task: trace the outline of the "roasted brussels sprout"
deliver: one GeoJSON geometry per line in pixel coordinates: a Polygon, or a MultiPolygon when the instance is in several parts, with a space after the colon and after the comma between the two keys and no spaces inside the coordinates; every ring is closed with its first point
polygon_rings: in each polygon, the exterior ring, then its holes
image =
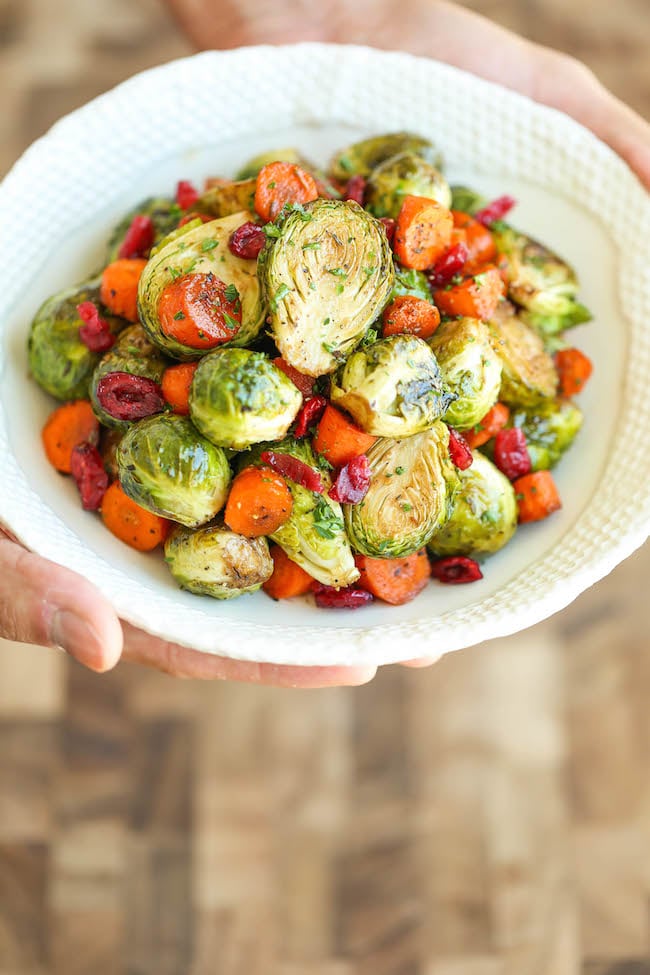
{"type": "Polygon", "coordinates": [[[407,132],[400,132],[372,137],[353,144],[336,154],[330,163],[330,172],[335,179],[346,181],[352,175],[368,176],[374,168],[387,159],[400,153],[409,152],[419,156],[439,168],[441,160],[439,155],[429,140],[407,132]]]}
{"type": "Polygon", "coordinates": [[[151,217],[154,227],[154,246],[175,229],[183,213],[178,204],[173,199],[162,197],[152,197],[143,201],[128,213],[113,230],[109,239],[105,264],[110,263],[118,258],[119,250],[134,217],[142,215],[151,217]]]}
{"type": "Polygon", "coordinates": [[[290,212],[278,227],[278,236],[270,241],[257,261],[269,306],[273,336],[283,358],[302,373],[313,376],[332,372],[359,342],[369,326],[382,311],[392,290],[394,275],[392,255],[386,236],[380,224],[356,203],[320,199],[290,212]]]}
{"type": "MultiPolygon", "coordinates": [[[[210,278],[211,282],[225,286],[225,297],[232,290],[234,299],[240,303],[241,325],[233,321],[232,328],[233,337],[220,345],[241,346],[249,344],[258,334],[264,321],[265,307],[262,300],[255,262],[237,257],[228,249],[228,241],[233,231],[252,218],[249,213],[239,213],[194,226],[188,223],[186,232],[172,235],[156,250],[145,267],[139,282],[138,305],[140,319],[151,340],[164,351],[176,358],[186,360],[199,358],[213,346],[195,347],[183,344],[162,326],[158,307],[167,285],[192,274],[197,281],[210,278]]],[[[205,299],[199,294],[197,300],[203,302],[205,314],[209,316],[211,300],[206,293],[205,299]]]]}
{"type": "Polygon", "coordinates": [[[426,276],[423,272],[413,269],[407,269],[396,263],[395,268],[395,277],[394,286],[389,299],[391,301],[396,297],[403,295],[407,295],[423,299],[433,304],[432,292],[426,276]]]}
{"type": "Polygon", "coordinates": [[[459,430],[465,430],[475,426],[497,401],[500,389],[502,368],[500,360],[494,351],[488,325],[478,319],[464,318],[459,320],[453,319],[443,322],[428,343],[437,360],[443,380],[447,388],[456,395],[456,399],[450,404],[444,416],[445,421],[459,430]]]}
{"type": "Polygon", "coordinates": [[[97,388],[101,379],[110,373],[124,372],[134,376],[142,376],[159,383],[167,363],[160,353],[159,349],[150,342],[141,325],[135,324],[124,329],[112,349],[103,356],[93,372],[89,388],[89,392],[94,412],[103,425],[125,432],[131,425],[130,421],[116,419],[103,409],[97,397],[97,388]]]}
{"type": "Polygon", "coordinates": [[[431,427],[436,420],[444,415],[456,395],[445,388],[436,359],[425,341],[413,335],[397,334],[378,341],[353,353],[333,378],[330,393],[332,402],[350,413],[360,427],[368,433],[385,437],[406,437],[431,427]]]}
{"type": "Polygon", "coordinates": [[[192,207],[193,211],[211,215],[216,218],[221,218],[246,211],[253,213],[256,184],[255,178],[229,182],[209,187],[198,199],[192,207]]]}
{"type": "MultiPolygon", "coordinates": [[[[47,299],[39,309],[32,322],[28,342],[28,358],[30,372],[38,384],[49,394],[63,401],[87,397],[89,385],[93,371],[100,360],[100,355],[91,351],[79,338],[79,330],[83,323],[76,310],[78,305],[86,301],[93,301],[99,305],[99,278],[65,290],[47,299]]],[[[117,334],[127,323],[103,311],[100,305],[100,313],[109,323],[112,331],[117,334]]]]}
{"type": "Polygon", "coordinates": [[[552,468],[571,444],[581,427],[583,419],[582,412],[573,402],[563,399],[545,401],[530,411],[519,410],[511,414],[510,423],[514,426],[521,427],[525,433],[528,452],[530,456],[533,471],[552,468]]]}
{"type": "Polygon", "coordinates": [[[375,168],[368,177],[365,196],[365,206],[377,217],[388,217],[396,219],[400,211],[406,195],[413,195],[433,199],[445,208],[451,205],[451,191],[445,179],[437,169],[416,154],[405,152],[389,158],[375,168]]]}
{"type": "Polygon", "coordinates": [[[500,303],[495,315],[488,324],[494,349],[502,364],[502,379],[499,398],[509,405],[515,407],[532,408],[544,400],[555,396],[558,383],[558,376],[551,356],[545,351],[543,341],[536,331],[520,320],[511,304],[506,301],[500,303]]]}
{"type": "Polygon", "coordinates": [[[182,588],[200,595],[207,595],[219,599],[229,599],[257,590],[272,574],[273,564],[265,537],[249,538],[234,533],[221,524],[211,524],[197,529],[177,528],[170,535],[165,543],[165,559],[173,576],[182,588]]]}
{"type": "Polygon", "coordinates": [[[454,496],[459,484],[457,472],[449,457],[449,430],[443,422],[437,421],[429,430],[403,439],[380,439],[366,452],[372,473],[370,488],[363,501],[355,505],[344,505],[345,527],[353,548],[360,553],[374,557],[387,558],[406,557],[424,546],[450,515],[454,496]]]}
{"type": "Polygon", "coordinates": [[[188,527],[196,527],[210,521],[225,504],[230,480],[230,469],[223,451],[208,441],[198,433],[189,419],[173,414],[158,414],[132,425],[121,440],[117,450],[117,459],[119,479],[125,493],[144,508],[188,527]]]}
{"type": "Polygon", "coordinates": [[[283,439],[302,404],[302,395],[290,379],[263,354],[243,349],[225,349],[214,352],[202,358],[194,375],[190,393],[190,413],[192,420],[200,432],[218,446],[241,450],[262,441],[283,439]]]}
{"type": "Polygon", "coordinates": [[[451,209],[467,213],[473,215],[487,203],[487,199],[475,191],[465,186],[456,185],[451,187],[452,198],[451,209]]]}
{"type": "Polygon", "coordinates": [[[304,168],[310,168],[297,149],[290,147],[274,150],[261,153],[249,159],[236,173],[235,178],[238,182],[255,178],[264,166],[276,161],[280,161],[287,162],[298,165],[304,168]]]}
{"type": "Polygon", "coordinates": [[[110,428],[102,427],[100,431],[100,440],[99,449],[104,467],[110,479],[116,479],[118,476],[117,461],[117,449],[124,432],[120,430],[110,428]]]}
{"type": "Polygon", "coordinates": [[[429,551],[436,557],[456,555],[471,556],[485,556],[495,553],[509,541],[517,528],[517,504],[514,490],[510,482],[487,457],[474,450],[472,465],[465,470],[458,471],[460,486],[454,500],[451,515],[446,524],[435,533],[428,544],[429,551]]]}

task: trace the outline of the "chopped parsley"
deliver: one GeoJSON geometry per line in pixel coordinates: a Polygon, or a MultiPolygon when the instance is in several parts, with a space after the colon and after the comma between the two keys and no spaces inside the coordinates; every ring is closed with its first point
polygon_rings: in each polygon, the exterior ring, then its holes
{"type": "Polygon", "coordinates": [[[265,224],[262,228],[267,238],[278,238],[281,234],[281,230],[274,222],[270,222],[265,224]]]}
{"type": "Polygon", "coordinates": [[[303,251],[312,250],[319,250],[321,245],[319,241],[314,241],[303,245],[302,249],[303,251]]]}
{"type": "Polygon", "coordinates": [[[398,475],[403,475],[405,472],[405,468],[402,466],[398,466],[395,470],[395,474],[398,475]]]}
{"type": "Polygon", "coordinates": [[[340,167],[347,173],[351,173],[354,171],[354,167],[351,161],[344,155],[340,156],[338,162],[340,167]]]}
{"type": "Polygon", "coordinates": [[[329,274],[343,278],[347,278],[347,272],[343,268],[337,267],[339,268],[330,268],[326,269],[329,274]]]}
{"type": "Polygon", "coordinates": [[[369,328],[364,337],[361,343],[361,347],[367,347],[373,344],[377,339],[378,335],[378,331],[373,328],[369,328]]]}
{"type": "Polygon", "coordinates": [[[240,296],[237,287],[233,283],[229,283],[224,291],[227,302],[234,303],[238,301],[240,296]]]}
{"type": "Polygon", "coordinates": [[[279,287],[270,301],[270,305],[273,311],[276,311],[278,306],[278,302],[288,295],[291,290],[287,285],[283,283],[279,287]]]}
{"type": "Polygon", "coordinates": [[[321,496],[313,510],[314,528],[319,536],[326,539],[334,539],[338,533],[343,531],[344,527],[342,520],[321,496]]]}
{"type": "Polygon", "coordinates": [[[174,314],[173,318],[176,320],[182,320],[186,317],[183,311],[179,310],[178,312],[174,314]]]}
{"type": "Polygon", "coordinates": [[[321,344],[323,349],[329,353],[333,355],[336,351],[336,346],[329,342],[323,341],[321,344]]]}
{"type": "Polygon", "coordinates": [[[486,284],[487,276],[485,272],[480,274],[474,275],[473,279],[475,284],[478,289],[482,288],[486,284]]]}
{"type": "Polygon", "coordinates": [[[208,252],[214,249],[219,245],[219,241],[213,238],[209,238],[203,240],[201,244],[201,250],[204,252],[208,252]]]}
{"type": "Polygon", "coordinates": [[[316,459],[318,466],[323,468],[327,470],[334,470],[333,466],[322,453],[316,453],[316,459]]]}
{"type": "Polygon", "coordinates": [[[343,294],[343,293],[345,289],[344,285],[341,283],[339,285],[338,283],[336,290],[336,294],[339,295],[343,294]]]}
{"type": "Polygon", "coordinates": [[[183,272],[179,267],[168,266],[167,270],[169,274],[173,281],[175,281],[182,276],[183,272]]]}
{"type": "Polygon", "coordinates": [[[236,331],[239,327],[239,323],[234,319],[225,311],[223,314],[225,324],[228,329],[232,331],[236,331]]]}
{"type": "Polygon", "coordinates": [[[403,502],[401,506],[402,510],[406,512],[410,512],[412,509],[412,505],[408,502],[403,502]]]}

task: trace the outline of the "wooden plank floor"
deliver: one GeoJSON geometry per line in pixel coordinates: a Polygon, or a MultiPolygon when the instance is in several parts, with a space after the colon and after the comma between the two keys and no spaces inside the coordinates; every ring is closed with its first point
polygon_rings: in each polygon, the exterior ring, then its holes
{"type": "MultiPolygon", "coordinates": [[[[647,546],[558,617],[515,637],[451,655],[427,672],[387,668],[367,688],[301,692],[223,684],[196,685],[127,666],[98,679],[54,652],[0,643],[0,975],[385,975],[650,975],[650,632],[647,592],[650,552],[647,546]]],[[[0,172],[57,116],[141,68],[187,50],[154,0],[83,4],[75,0],[0,0],[0,172]]],[[[475,0],[471,5],[536,38],[581,54],[615,90],[650,117],[649,12],[647,0],[573,0],[475,0]]]]}

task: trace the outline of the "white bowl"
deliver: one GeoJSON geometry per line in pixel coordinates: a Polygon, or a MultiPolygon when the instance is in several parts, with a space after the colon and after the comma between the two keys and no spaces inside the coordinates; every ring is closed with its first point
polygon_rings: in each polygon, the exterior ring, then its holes
{"type": "Polygon", "coordinates": [[[640,545],[650,531],[650,453],[648,449],[650,360],[650,198],[621,160],[586,130],[559,113],[435,61],[351,46],[305,45],[206,53],[146,71],[60,121],[20,159],[0,188],[0,255],[4,270],[0,301],[0,450],[4,459],[0,487],[0,519],[31,549],[82,574],[100,587],[122,617],[149,631],[201,650],[250,660],[309,665],[380,663],[445,652],[520,630],[560,610],[640,545]],[[139,555],[112,537],[96,517],[81,511],[71,479],[55,475],[41,452],[40,428],[54,404],[28,377],[25,346],[30,320],[44,297],[79,280],[100,263],[109,228],[138,200],[153,193],[170,193],[178,179],[228,174],[255,152],[293,144],[317,161],[361,135],[407,128],[431,137],[443,150],[449,180],[468,182],[491,197],[508,191],[519,199],[515,223],[562,253],[577,267],[582,283],[581,297],[595,312],[595,321],[574,331],[575,341],[595,362],[594,376],[580,401],[586,416],[584,429],[556,471],[564,508],[545,522],[522,528],[511,545],[485,564],[485,579],[469,586],[447,587],[433,583],[415,601],[399,608],[377,603],[358,612],[317,610],[309,599],[275,603],[261,593],[225,603],[179,591],[159,555],[139,555]]]}

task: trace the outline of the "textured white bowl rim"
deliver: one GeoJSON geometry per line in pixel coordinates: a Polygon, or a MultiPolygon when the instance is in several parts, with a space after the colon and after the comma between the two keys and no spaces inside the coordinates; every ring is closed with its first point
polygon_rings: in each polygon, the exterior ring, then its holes
{"type": "MultiPolygon", "coordinates": [[[[145,143],[147,127],[170,125],[170,103],[184,111],[184,130],[174,136],[196,142],[215,108],[205,91],[229,84],[234,94],[231,108],[219,106],[233,132],[242,124],[242,98],[257,98],[260,64],[266,77],[283,78],[285,85],[264,85],[264,128],[273,118],[323,124],[341,122],[382,131],[405,127],[427,132],[433,94],[471,124],[449,128],[442,143],[452,142],[457,158],[480,151],[485,167],[506,176],[525,174],[532,183],[567,195],[602,222],[619,253],[618,290],[634,355],[627,358],[625,387],[610,459],[591,501],[559,545],[498,591],[470,606],[410,622],[367,627],[356,614],[349,627],[331,630],[325,613],[315,613],[313,626],[291,626],[216,619],[203,611],[201,599],[191,610],[151,587],[136,585],[127,575],[97,556],[59,519],[28,482],[11,451],[6,417],[0,408],[0,453],[4,464],[0,490],[0,519],[32,550],[76,570],[99,586],[123,618],[150,632],[205,651],[244,659],[308,665],[385,663],[445,652],[518,631],[559,611],[638,548],[650,534],[650,454],[647,443],[650,362],[650,272],[646,254],[650,231],[650,198],[624,163],[592,134],[567,117],[519,95],[432,60],[360,47],[308,43],[204,53],[144,71],[61,120],[21,157],[0,187],[0,228],[28,227],[32,218],[60,219],[52,202],[33,200],[32,189],[47,168],[49,182],[65,186],[73,154],[77,173],[85,162],[97,182],[94,134],[103,126],[116,137],[123,155],[145,143]],[[395,100],[385,94],[398,80],[401,90],[421,93],[407,116],[395,112],[395,100]],[[374,105],[350,96],[361,73],[378,91],[374,105]],[[241,78],[255,90],[245,97],[232,82],[241,78]],[[377,106],[383,97],[384,105],[378,122],[377,106]]],[[[35,264],[38,243],[26,233],[14,242],[16,276],[4,282],[0,305],[0,323],[4,320],[26,278],[19,271],[35,264]]],[[[90,202],[92,181],[77,186],[80,207],[90,202]]],[[[123,168],[104,173],[109,184],[126,179],[123,168]]],[[[0,346],[0,374],[4,363],[0,346]]]]}

